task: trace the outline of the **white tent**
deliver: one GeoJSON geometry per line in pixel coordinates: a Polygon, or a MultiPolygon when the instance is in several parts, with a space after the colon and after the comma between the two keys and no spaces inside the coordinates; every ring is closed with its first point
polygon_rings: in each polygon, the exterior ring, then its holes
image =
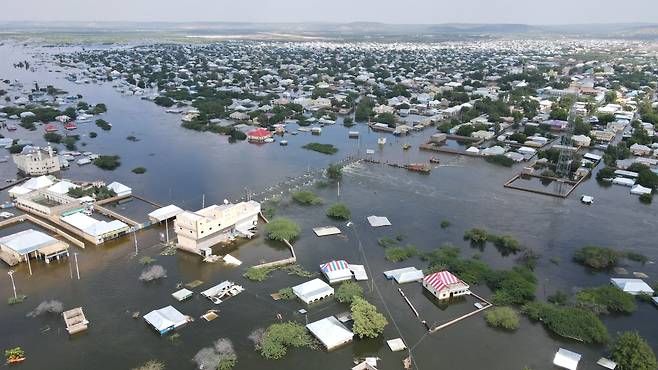
{"type": "Polygon", "coordinates": [[[32,190],[40,189],[48,187],[52,185],[53,185],[53,181],[47,176],[44,175],[39,177],[33,178],[25,182],[22,186],[25,188],[32,190]]]}
{"type": "Polygon", "coordinates": [[[576,370],[579,362],[581,358],[580,354],[573,352],[560,348],[554,357],[553,364],[560,367],[571,370],[576,370]]]}
{"type": "Polygon", "coordinates": [[[152,222],[161,222],[168,219],[175,217],[184,211],[182,209],[174,205],[169,205],[158,209],[148,214],[149,218],[152,222]]]}
{"type": "Polygon", "coordinates": [[[21,195],[24,195],[29,193],[33,190],[24,187],[20,185],[15,185],[17,186],[12,187],[8,192],[10,196],[15,198],[21,195]]]}
{"type": "Polygon", "coordinates": [[[636,184],[638,185],[635,185],[631,188],[630,193],[636,195],[650,194],[652,193],[652,189],[651,188],[643,187],[642,185],[636,184]]]}
{"type": "Polygon", "coordinates": [[[408,267],[406,268],[397,269],[393,270],[385,271],[384,274],[387,279],[393,279],[399,284],[422,280],[424,276],[422,270],[419,270],[414,267],[408,267]]]}
{"type": "Polygon", "coordinates": [[[188,318],[172,306],[168,306],[161,309],[152,311],[143,316],[144,320],[156,329],[161,335],[169,332],[187,323],[188,318]]]}
{"type": "Polygon", "coordinates": [[[597,364],[605,368],[612,370],[616,369],[617,365],[618,364],[608,359],[601,357],[597,362],[597,364]]]}
{"type": "Polygon", "coordinates": [[[355,280],[359,281],[363,281],[368,280],[368,277],[364,266],[363,265],[359,265],[349,264],[349,268],[352,273],[353,273],[355,280]]]}
{"type": "Polygon", "coordinates": [[[339,321],[334,316],[330,316],[318,321],[306,325],[307,329],[324,345],[327,350],[332,350],[340,346],[351,342],[354,334],[339,321]]]}
{"type": "Polygon", "coordinates": [[[117,195],[118,196],[128,196],[132,194],[132,189],[129,187],[118,182],[113,182],[107,186],[110,189],[114,191],[117,195]]]}
{"type": "Polygon", "coordinates": [[[334,289],[326,283],[320,279],[317,278],[302,284],[296,286],[292,288],[294,294],[304,302],[308,304],[330,296],[334,294],[334,289]]]}
{"type": "Polygon", "coordinates": [[[349,268],[349,264],[343,260],[333,260],[328,262],[321,265],[320,266],[322,272],[331,285],[338,282],[352,279],[352,272],[349,268]]]}
{"type": "Polygon", "coordinates": [[[634,295],[644,294],[653,295],[654,291],[650,286],[640,279],[624,278],[612,278],[611,283],[621,289],[625,292],[634,295]]]}
{"type": "Polygon", "coordinates": [[[77,188],[78,186],[70,182],[63,180],[64,181],[60,181],[53,185],[48,188],[48,191],[59,194],[67,194],[69,190],[73,188],[77,188]]]}

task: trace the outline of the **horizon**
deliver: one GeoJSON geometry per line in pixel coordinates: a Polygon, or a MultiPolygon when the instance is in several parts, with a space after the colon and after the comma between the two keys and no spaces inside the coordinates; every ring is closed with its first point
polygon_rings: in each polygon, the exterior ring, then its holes
{"type": "Polygon", "coordinates": [[[658,23],[658,3],[648,3],[644,0],[628,0],[624,6],[629,9],[643,9],[643,12],[612,12],[617,3],[612,0],[584,0],[577,2],[566,0],[556,0],[548,6],[537,9],[537,4],[519,0],[501,0],[494,3],[486,0],[474,0],[467,3],[446,3],[427,0],[409,0],[402,6],[391,0],[365,0],[357,2],[346,0],[337,0],[331,3],[311,3],[301,0],[290,0],[274,3],[267,0],[254,0],[247,2],[222,4],[209,0],[193,0],[185,4],[171,0],[144,0],[136,2],[128,0],[116,0],[99,8],[94,1],[74,0],[63,0],[56,3],[46,0],[25,0],[21,2],[9,2],[3,5],[0,21],[29,22],[55,21],[64,22],[181,22],[186,23],[211,22],[264,23],[376,23],[403,25],[467,24],[505,24],[546,25],[658,23]]]}

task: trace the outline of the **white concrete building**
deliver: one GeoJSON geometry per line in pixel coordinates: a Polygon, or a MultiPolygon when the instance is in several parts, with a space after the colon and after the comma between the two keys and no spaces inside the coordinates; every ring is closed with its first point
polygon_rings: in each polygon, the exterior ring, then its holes
{"type": "Polygon", "coordinates": [[[423,287],[426,289],[440,300],[470,294],[469,285],[462,281],[451,273],[447,271],[441,271],[424,277],[422,283],[423,287]]]}
{"type": "Polygon", "coordinates": [[[236,236],[243,236],[250,237],[254,235],[250,230],[256,226],[261,208],[260,203],[252,201],[235,204],[226,203],[220,206],[213,205],[195,212],[186,211],[178,214],[174,224],[174,228],[177,235],[179,248],[205,256],[211,254],[210,247],[236,236]]]}
{"type": "Polygon", "coordinates": [[[19,171],[30,176],[36,176],[54,173],[60,171],[61,167],[59,157],[55,155],[51,147],[44,148],[46,149],[36,148],[28,148],[21,153],[13,155],[13,159],[19,171]]]}

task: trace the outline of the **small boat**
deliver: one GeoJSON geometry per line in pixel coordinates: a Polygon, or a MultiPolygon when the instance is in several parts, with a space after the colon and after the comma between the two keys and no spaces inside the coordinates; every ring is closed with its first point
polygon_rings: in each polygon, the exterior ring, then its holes
{"type": "Polygon", "coordinates": [[[350,138],[359,138],[359,132],[357,131],[349,131],[348,136],[350,138]]]}
{"type": "Polygon", "coordinates": [[[402,148],[404,149],[402,150],[407,150],[411,148],[411,145],[407,143],[405,143],[406,144],[403,144],[402,148]]]}
{"type": "Polygon", "coordinates": [[[379,140],[377,141],[379,145],[385,145],[386,143],[386,139],[385,137],[381,137],[377,139],[379,140]]]}
{"type": "Polygon", "coordinates": [[[288,145],[288,141],[287,140],[283,140],[281,141],[280,142],[280,146],[286,146],[288,145]]]}
{"type": "Polygon", "coordinates": [[[432,157],[429,159],[430,163],[434,163],[436,164],[440,163],[440,162],[439,158],[435,157],[432,157]]]}

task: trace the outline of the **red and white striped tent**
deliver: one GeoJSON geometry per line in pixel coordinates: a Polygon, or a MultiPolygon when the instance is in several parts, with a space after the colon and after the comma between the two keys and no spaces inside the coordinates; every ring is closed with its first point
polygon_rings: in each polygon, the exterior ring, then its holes
{"type": "Polygon", "coordinates": [[[352,278],[352,273],[350,269],[347,261],[343,260],[333,260],[326,263],[320,265],[321,270],[325,276],[329,281],[329,283],[333,283],[341,281],[348,280],[352,278]]]}
{"type": "Polygon", "coordinates": [[[447,298],[451,296],[456,296],[470,293],[469,286],[457,277],[448,271],[442,271],[423,277],[423,286],[440,299],[447,298]]]}

